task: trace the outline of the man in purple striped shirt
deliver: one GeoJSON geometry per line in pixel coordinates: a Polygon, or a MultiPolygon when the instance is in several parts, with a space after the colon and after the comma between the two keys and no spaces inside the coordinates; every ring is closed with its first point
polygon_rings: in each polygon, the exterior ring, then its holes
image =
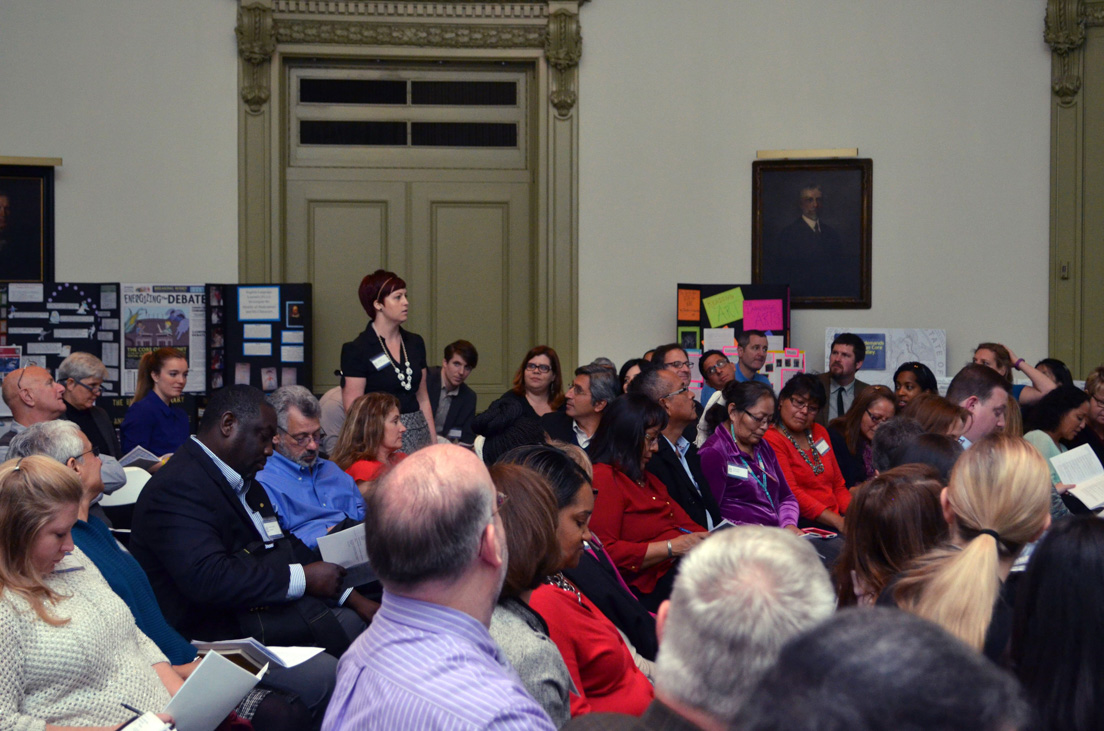
{"type": "Polygon", "coordinates": [[[396,466],[367,496],[365,524],[369,559],[384,587],[383,602],[371,625],[342,657],[338,668],[337,685],[326,714],[323,731],[362,729],[555,729],[548,716],[527,692],[487,630],[507,569],[507,548],[493,484],[483,463],[470,451],[451,445],[436,445],[419,450],[396,466]]]}

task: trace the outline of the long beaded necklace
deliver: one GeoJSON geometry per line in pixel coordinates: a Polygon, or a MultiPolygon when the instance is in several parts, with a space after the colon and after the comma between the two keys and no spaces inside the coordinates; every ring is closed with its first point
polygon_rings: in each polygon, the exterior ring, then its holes
{"type": "Polygon", "coordinates": [[[805,435],[808,442],[811,446],[810,450],[813,455],[813,461],[810,460],[805,451],[800,448],[792,435],[783,423],[779,423],[778,427],[785,437],[786,436],[802,458],[812,470],[814,475],[819,475],[824,472],[824,466],[820,458],[819,452],[814,446],[811,430],[805,430],[805,435]]]}
{"type": "Polygon", "coordinates": [[[405,346],[405,340],[400,336],[401,352],[405,368],[405,373],[400,369],[400,365],[392,356],[383,338],[376,332],[377,336],[382,348],[388,359],[394,369],[400,384],[406,391],[412,391],[412,376],[413,372],[408,358],[405,346]]]}
{"type": "Polygon", "coordinates": [[[544,577],[544,583],[554,586],[568,593],[574,594],[580,606],[584,606],[582,598],[579,590],[565,578],[561,571],[551,576],[544,577]]]}

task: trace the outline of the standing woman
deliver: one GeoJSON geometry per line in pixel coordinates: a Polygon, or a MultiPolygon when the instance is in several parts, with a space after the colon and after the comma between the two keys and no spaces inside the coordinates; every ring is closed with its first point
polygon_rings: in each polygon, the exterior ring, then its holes
{"type": "Polygon", "coordinates": [[[874,476],[871,447],[874,433],[882,423],[896,415],[895,394],[884,386],[876,385],[863,390],[855,399],[847,413],[833,420],[828,426],[828,432],[838,465],[848,488],[855,486],[874,476]]]}
{"type": "Polygon", "coordinates": [[[427,365],[425,344],[421,336],[404,330],[401,326],[407,319],[408,305],[406,283],[395,273],[379,269],[363,278],[358,291],[359,299],[370,320],[364,331],[353,341],[343,345],[341,354],[342,400],[346,413],[351,410],[354,401],[365,393],[382,392],[396,396],[400,404],[400,417],[406,430],[403,436],[403,451],[408,454],[433,442],[435,433],[433,415],[425,383],[427,365]]]}
{"type": "Polygon", "coordinates": [[[141,446],[154,454],[162,457],[162,462],[189,438],[189,424],[185,411],[171,407],[171,400],[180,396],[186,386],[189,372],[187,360],[182,352],[173,348],[162,348],[145,353],[140,360],[135,395],[120,427],[123,453],[127,453],[137,446],[141,446]]]}
{"type": "Polygon", "coordinates": [[[58,369],[57,380],[66,387],[62,397],[67,407],[64,418],[77,424],[101,454],[107,454],[117,459],[123,456],[120,442],[110,417],[104,409],[95,403],[102,392],[102,385],[107,376],[107,368],[100,359],[90,353],[76,352],[64,359],[58,369]]]}

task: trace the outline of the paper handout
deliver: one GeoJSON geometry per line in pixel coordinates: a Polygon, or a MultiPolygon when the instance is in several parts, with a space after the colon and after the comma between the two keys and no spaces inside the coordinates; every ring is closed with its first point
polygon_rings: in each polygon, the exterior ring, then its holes
{"type": "Polygon", "coordinates": [[[1089,445],[1085,444],[1052,458],[1050,462],[1062,483],[1076,485],[1068,491],[1088,508],[1093,510],[1104,505],[1104,468],[1089,445]]]}
{"type": "Polygon", "coordinates": [[[319,537],[318,544],[323,560],[343,566],[348,570],[342,586],[351,587],[358,586],[378,580],[369,563],[366,547],[365,529],[361,524],[339,532],[319,537]]]}
{"type": "Polygon", "coordinates": [[[215,652],[209,652],[203,659],[162,712],[171,715],[178,731],[213,731],[260,680],[268,670],[267,664],[255,675],[243,669],[215,652]]]}
{"type": "Polygon", "coordinates": [[[250,637],[238,639],[208,642],[196,641],[190,643],[201,653],[211,651],[224,655],[240,654],[258,668],[268,663],[287,668],[292,667],[306,661],[323,651],[320,647],[289,647],[267,646],[250,637]]]}

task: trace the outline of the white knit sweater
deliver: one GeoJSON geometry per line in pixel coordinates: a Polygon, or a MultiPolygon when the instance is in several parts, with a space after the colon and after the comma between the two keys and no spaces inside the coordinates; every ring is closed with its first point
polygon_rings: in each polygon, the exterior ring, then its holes
{"type": "Polygon", "coordinates": [[[124,702],[141,710],[160,712],[169,701],[169,694],[152,665],[166,660],[154,643],[138,629],[127,606],[111,589],[100,573],[78,548],[46,580],[52,590],[67,597],[51,607],[53,615],[71,620],[58,628],[41,620],[24,598],[8,590],[0,593],[0,731],[43,731],[46,723],[74,726],[110,725],[125,722],[133,715],[120,705],[124,702]]]}

